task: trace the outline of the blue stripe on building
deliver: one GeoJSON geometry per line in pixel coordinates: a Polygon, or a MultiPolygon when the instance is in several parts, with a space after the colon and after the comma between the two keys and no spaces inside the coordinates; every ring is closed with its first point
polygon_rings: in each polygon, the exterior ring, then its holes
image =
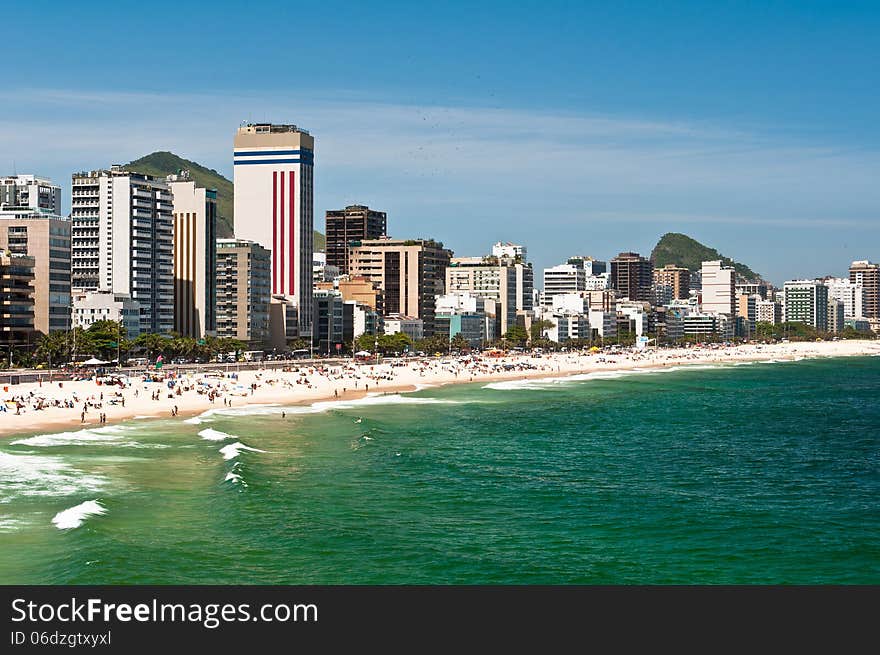
{"type": "Polygon", "coordinates": [[[313,152],[308,149],[304,149],[300,150],[287,150],[265,151],[234,151],[234,157],[240,157],[264,156],[283,155],[300,155],[313,156],[313,152]]]}
{"type": "Polygon", "coordinates": [[[278,159],[256,160],[234,161],[234,165],[244,165],[267,164],[288,164],[286,163],[309,165],[314,165],[314,161],[311,159],[301,159],[298,158],[294,159],[278,159]]]}

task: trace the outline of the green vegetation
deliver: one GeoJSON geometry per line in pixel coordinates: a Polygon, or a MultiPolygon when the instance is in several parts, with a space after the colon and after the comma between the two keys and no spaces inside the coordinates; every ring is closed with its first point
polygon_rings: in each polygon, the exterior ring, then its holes
{"type": "Polygon", "coordinates": [[[145,333],[132,340],[127,339],[123,325],[113,321],[97,321],[87,329],[78,327],[71,331],[60,331],[41,336],[37,339],[35,348],[31,351],[22,351],[15,353],[15,364],[28,367],[55,367],[68,362],[80,362],[93,357],[106,361],[115,361],[118,355],[124,363],[130,357],[145,356],[153,360],[160,355],[167,359],[178,357],[207,361],[221,353],[240,352],[246,349],[245,344],[237,339],[210,337],[200,340],[175,334],[164,335],[145,333]]]}
{"type": "MultiPolygon", "coordinates": [[[[182,170],[188,170],[192,178],[198,186],[217,190],[218,218],[217,234],[219,238],[230,238],[234,236],[233,183],[214,169],[209,169],[197,163],[166,151],[158,151],[133,161],[123,167],[127,170],[160,177],[178,173],[182,170]]],[[[314,247],[317,252],[325,249],[325,238],[322,233],[314,231],[314,247]]]]}
{"type": "Polygon", "coordinates": [[[761,276],[744,264],[735,262],[729,258],[722,255],[715,249],[704,245],[688,236],[680,233],[666,233],[660,239],[654,248],[650,257],[656,268],[661,268],[668,264],[672,264],[687,268],[692,271],[700,271],[702,261],[709,261],[720,260],[726,265],[734,267],[739,276],[750,282],[760,280],[761,276]]]}

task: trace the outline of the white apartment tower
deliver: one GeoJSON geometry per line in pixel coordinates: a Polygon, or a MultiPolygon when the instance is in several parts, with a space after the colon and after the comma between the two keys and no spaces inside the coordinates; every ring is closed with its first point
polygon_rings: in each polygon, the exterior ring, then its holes
{"type": "Polygon", "coordinates": [[[10,176],[0,177],[0,211],[27,210],[33,213],[47,214],[55,216],[61,216],[61,190],[59,185],[54,184],[51,180],[33,175],[14,175],[10,176]]]}
{"type": "Polygon", "coordinates": [[[833,299],[843,302],[845,318],[861,318],[865,316],[864,310],[865,300],[865,292],[863,284],[857,282],[853,282],[849,279],[845,278],[830,278],[825,280],[825,284],[828,288],[828,293],[829,301],[833,299]]]}
{"type": "Polygon", "coordinates": [[[72,180],[71,225],[72,256],[72,286],[86,291],[101,290],[128,295],[140,307],[140,332],[167,333],[174,329],[174,296],[173,255],[174,229],[172,195],[166,182],[143,174],[124,171],[117,165],[110,170],[100,170],[73,174],[72,180]]]}
{"type": "Polygon", "coordinates": [[[701,267],[702,289],[702,310],[707,313],[724,314],[732,316],[736,315],[736,273],[734,268],[724,266],[720,260],[703,262],[701,267]]]}
{"type": "Polygon", "coordinates": [[[184,171],[181,175],[168,176],[167,181],[173,195],[174,245],[174,331],[184,336],[199,338],[216,334],[216,246],[217,190],[197,187],[184,171]]]}
{"type": "Polygon", "coordinates": [[[273,296],[282,296],[296,307],[299,334],[309,334],[312,325],[313,225],[313,185],[314,139],[308,132],[294,125],[248,124],[239,128],[234,139],[234,209],[236,238],[252,240],[271,250],[271,288],[273,296]]]}

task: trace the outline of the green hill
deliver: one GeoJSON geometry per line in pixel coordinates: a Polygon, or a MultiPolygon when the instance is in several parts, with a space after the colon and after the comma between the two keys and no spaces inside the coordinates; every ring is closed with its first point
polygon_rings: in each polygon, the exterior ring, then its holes
{"type": "MultiPolygon", "coordinates": [[[[234,236],[233,193],[233,183],[215,170],[211,169],[167,151],[158,151],[131,162],[124,166],[125,169],[159,177],[178,173],[182,170],[188,170],[192,178],[199,187],[216,189],[218,204],[218,219],[217,232],[219,238],[229,238],[234,236]]],[[[325,246],[325,236],[315,230],[314,237],[314,250],[323,250],[325,246]]]]}
{"type": "Polygon", "coordinates": [[[690,237],[680,233],[666,233],[660,239],[652,251],[651,258],[655,267],[662,267],[668,264],[673,264],[687,268],[692,271],[700,270],[702,261],[721,260],[725,265],[733,266],[739,275],[748,281],[760,280],[761,276],[744,264],[735,262],[731,259],[720,254],[717,250],[704,245],[690,237]]]}

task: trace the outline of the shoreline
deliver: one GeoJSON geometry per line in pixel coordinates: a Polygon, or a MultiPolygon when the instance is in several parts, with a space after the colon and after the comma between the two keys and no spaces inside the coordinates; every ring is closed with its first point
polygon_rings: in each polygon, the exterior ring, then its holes
{"type": "MultiPolygon", "coordinates": [[[[105,406],[100,400],[101,408],[88,411],[82,423],[80,408],[51,407],[41,410],[29,410],[19,416],[12,412],[0,413],[0,440],[26,437],[61,430],[66,432],[97,428],[132,420],[171,419],[189,420],[211,409],[237,408],[260,405],[304,406],[319,402],[341,402],[361,399],[372,393],[410,393],[424,386],[443,386],[455,384],[569,377],[603,371],[647,370],[683,366],[763,361],[798,361],[802,359],[880,355],[880,342],[872,340],[852,340],[836,342],[796,342],[780,344],[752,344],[718,348],[667,349],[609,354],[560,353],[538,357],[523,355],[489,360],[480,358],[480,368],[470,370],[460,365],[458,358],[413,361],[397,368],[386,364],[349,367],[330,367],[322,372],[320,367],[296,367],[291,371],[267,369],[242,372],[234,382],[258,386],[243,398],[237,388],[234,394],[223,393],[222,398],[232,401],[229,407],[192,392],[170,398],[149,399],[153,392],[165,392],[160,383],[136,381],[123,391],[126,405],[105,406]],[[292,380],[305,377],[308,384],[294,384],[292,380]],[[506,366],[531,367],[518,370],[502,370],[506,366]],[[106,413],[106,423],[98,422],[99,413],[106,413]],[[173,417],[171,412],[175,405],[179,408],[173,417]]],[[[90,399],[119,392],[119,387],[101,386],[92,381],[65,382],[63,388],[56,383],[28,383],[12,387],[0,397],[0,401],[30,393],[53,397],[76,395],[90,399]]],[[[223,380],[225,389],[232,380],[223,380]]]]}

